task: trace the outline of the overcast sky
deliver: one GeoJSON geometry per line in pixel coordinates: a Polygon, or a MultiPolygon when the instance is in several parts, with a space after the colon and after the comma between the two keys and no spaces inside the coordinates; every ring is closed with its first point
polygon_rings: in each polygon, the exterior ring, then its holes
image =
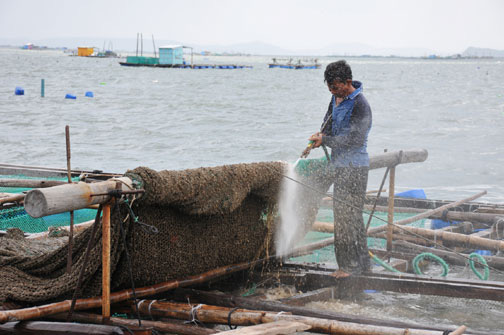
{"type": "Polygon", "coordinates": [[[221,45],[259,41],[290,49],[313,49],[341,43],[361,43],[376,47],[401,48],[426,48],[443,53],[460,52],[469,46],[498,49],[504,50],[504,1],[496,0],[361,0],[357,1],[311,0],[300,1],[294,0],[176,0],[139,0],[135,1],[121,0],[0,0],[0,39],[21,39],[26,42],[41,39],[70,37],[123,38],[136,38],[137,32],[143,32],[145,37],[153,34],[158,39],[179,41],[186,44],[221,45]]]}

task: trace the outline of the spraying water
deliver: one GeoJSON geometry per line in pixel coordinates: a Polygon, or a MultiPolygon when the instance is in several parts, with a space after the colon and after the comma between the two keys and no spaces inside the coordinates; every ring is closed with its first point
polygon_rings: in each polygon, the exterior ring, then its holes
{"type": "Polygon", "coordinates": [[[285,255],[293,248],[302,224],[297,214],[297,207],[299,206],[300,190],[300,185],[289,178],[297,180],[297,175],[295,171],[295,168],[300,159],[299,159],[293,164],[288,164],[286,174],[287,178],[283,178],[281,187],[279,203],[280,224],[276,236],[276,256],[281,257],[285,255]]]}

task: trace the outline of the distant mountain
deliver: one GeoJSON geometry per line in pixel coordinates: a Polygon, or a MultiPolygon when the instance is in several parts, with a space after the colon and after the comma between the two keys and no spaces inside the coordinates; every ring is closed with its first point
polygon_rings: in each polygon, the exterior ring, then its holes
{"type": "Polygon", "coordinates": [[[486,48],[468,47],[461,55],[464,57],[487,57],[500,58],[504,58],[504,50],[499,50],[486,48]]]}
{"type": "Polygon", "coordinates": [[[259,55],[289,55],[293,53],[292,50],[290,50],[279,47],[264,42],[254,41],[256,42],[239,43],[235,44],[223,45],[196,45],[194,46],[196,50],[206,50],[211,51],[217,53],[237,53],[259,55]]]}
{"type": "MultiPolygon", "coordinates": [[[[258,41],[220,45],[202,44],[193,44],[174,40],[158,39],[152,40],[152,35],[144,34],[143,43],[143,54],[154,54],[154,43],[156,49],[163,45],[178,44],[191,46],[195,52],[208,51],[212,53],[224,53],[275,56],[375,56],[426,57],[431,55],[444,56],[450,56],[451,54],[442,54],[434,50],[423,48],[395,48],[377,47],[359,43],[335,43],[320,48],[302,49],[296,49],[284,48],[258,41]]],[[[0,37],[0,45],[21,46],[29,42],[39,46],[46,46],[50,48],[65,47],[72,49],[81,46],[87,46],[100,48],[112,46],[114,51],[132,54],[136,51],[137,45],[136,35],[131,38],[109,38],[87,37],[71,37],[40,39],[20,38],[11,39],[0,37]]],[[[491,49],[468,47],[461,55],[465,57],[504,57],[504,51],[491,49]]],[[[139,40],[138,46],[139,52],[142,48],[142,44],[139,40]]]]}

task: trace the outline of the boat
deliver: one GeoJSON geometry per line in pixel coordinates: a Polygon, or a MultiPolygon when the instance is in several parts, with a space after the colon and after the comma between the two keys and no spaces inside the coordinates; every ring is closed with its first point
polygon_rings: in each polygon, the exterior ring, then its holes
{"type": "Polygon", "coordinates": [[[321,66],[316,58],[312,59],[296,59],[296,60],[291,58],[287,59],[283,59],[273,58],[271,63],[268,64],[269,68],[273,68],[296,69],[319,69],[321,66]]]}

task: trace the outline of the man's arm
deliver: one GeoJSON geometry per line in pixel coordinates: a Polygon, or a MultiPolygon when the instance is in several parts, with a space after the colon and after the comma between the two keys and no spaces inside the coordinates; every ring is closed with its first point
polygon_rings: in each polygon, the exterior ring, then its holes
{"type": "Polygon", "coordinates": [[[347,149],[358,148],[362,146],[366,138],[366,135],[370,126],[372,117],[370,107],[366,100],[361,98],[356,101],[354,107],[350,120],[350,131],[347,135],[331,136],[324,135],[322,138],[322,144],[332,148],[340,148],[347,149]]]}

